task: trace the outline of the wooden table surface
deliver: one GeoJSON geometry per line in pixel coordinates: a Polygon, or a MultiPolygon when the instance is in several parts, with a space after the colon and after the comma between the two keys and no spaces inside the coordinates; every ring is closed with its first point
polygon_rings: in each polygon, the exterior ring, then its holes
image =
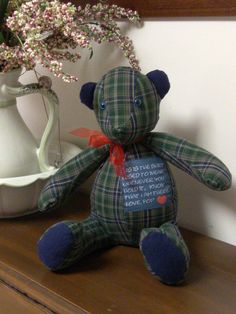
{"type": "Polygon", "coordinates": [[[103,314],[107,313],[138,314],[160,313],[209,314],[236,314],[236,247],[206,237],[183,229],[184,237],[191,251],[192,261],[186,283],[177,287],[172,287],[161,284],[146,269],[141,255],[138,249],[127,247],[116,247],[109,250],[90,255],[78,264],[66,271],[58,273],[52,273],[43,266],[38,259],[36,249],[36,243],[43,231],[52,224],[65,219],[84,219],[88,214],[88,197],[77,193],[70,201],[65,208],[45,215],[38,215],[0,221],[0,314],[23,313],[88,313],[103,314]]]}

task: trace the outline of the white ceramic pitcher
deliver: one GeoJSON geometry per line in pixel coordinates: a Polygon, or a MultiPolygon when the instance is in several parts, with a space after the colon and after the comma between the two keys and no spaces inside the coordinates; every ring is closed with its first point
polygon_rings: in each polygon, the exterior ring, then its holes
{"type": "Polygon", "coordinates": [[[0,178],[23,176],[44,172],[52,169],[48,162],[48,147],[57,124],[58,116],[58,99],[55,93],[50,89],[44,87],[37,83],[25,85],[19,84],[18,79],[22,69],[17,69],[7,73],[0,73],[0,178]],[[49,118],[39,146],[17,110],[16,101],[16,97],[17,97],[34,93],[39,93],[43,95],[47,98],[49,105],[49,118]]]}

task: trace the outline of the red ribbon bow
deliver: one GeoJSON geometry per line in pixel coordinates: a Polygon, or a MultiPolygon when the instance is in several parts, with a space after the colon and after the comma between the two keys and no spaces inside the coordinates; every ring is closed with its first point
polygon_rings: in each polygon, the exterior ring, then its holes
{"type": "Polygon", "coordinates": [[[125,162],[125,154],[122,146],[119,144],[113,142],[101,132],[95,130],[91,130],[86,128],[80,128],[75,130],[74,130],[70,133],[76,136],[78,136],[82,138],[89,138],[89,146],[92,147],[99,147],[103,145],[110,144],[110,162],[114,165],[117,176],[126,177],[125,162]]]}

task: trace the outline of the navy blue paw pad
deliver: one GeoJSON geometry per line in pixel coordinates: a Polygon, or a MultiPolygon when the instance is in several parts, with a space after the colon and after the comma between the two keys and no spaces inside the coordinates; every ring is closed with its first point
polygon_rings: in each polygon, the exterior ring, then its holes
{"type": "Polygon", "coordinates": [[[164,283],[172,285],[175,285],[182,282],[187,269],[186,259],[181,251],[166,235],[159,232],[152,232],[147,235],[141,242],[141,250],[144,256],[148,269],[164,283]]]}
{"type": "Polygon", "coordinates": [[[58,270],[65,259],[68,255],[72,248],[74,243],[73,235],[70,229],[65,223],[60,223],[53,226],[46,231],[41,238],[38,243],[38,254],[40,259],[49,269],[54,270],[58,270]]]}

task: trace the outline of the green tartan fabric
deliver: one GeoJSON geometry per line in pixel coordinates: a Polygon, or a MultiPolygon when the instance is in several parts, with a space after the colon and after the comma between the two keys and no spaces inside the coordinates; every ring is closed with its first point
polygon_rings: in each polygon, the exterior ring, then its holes
{"type": "Polygon", "coordinates": [[[74,237],[74,245],[70,253],[64,260],[61,265],[58,266],[59,269],[62,269],[68,267],[74,263],[74,262],[79,260],[83,257],[93,252],[102,248],[107,248],[112,246],[113,244],[112,238],[109,237],[104,228],[97,219],[94,219],[90,217],[81,222],[77,221],[63,221],[70,229],[74,237]]]}
{"type": "MultiPolygon", "coordinates": [[[[168,206],[166,205],[161,208],[155,208],[146,210],[130,211],[125,211],[124,204],[124,195],[121,182],[122,178],[116,175],[113,165],[107,160],[99,170],[94,183],[91,195],[91,204],[92,210],[91,215],[102,223],[107,232],[117,244],[121,244],[139,246],[140,234],[143,228],[155,227],[159,227],[165,222],[173,220],[176,218],[177,202],[175,184],[169,169],[168,169],[172,182],[172,201],[168,206]]],[[[151,157],[155,157],[155,154],[148,150],[140,143],[128,145],[125,148],[126,161],[151,157]]]]}
{"type": "Polygon", "coordinates": [[[94,173],[101,164],[107,157],[109,153],[109,147],[110,146],[106,145],[100,148],[88,148],[83,151],[65,164],[62,168],[59,169],[56,173],[47,183],[43,189],[38,202],[38,207],[40,211],[44,211],[60,206],[78,186],[84,182],[88,177],[94,173]]]}
{"type": "Polygon", "coordinates": [[[175,137],[175,136],[164,133],[154,133],[154,132],[145,137],[144,143],[146,147],[153,151],[164,159],[186,172],[193,177],[210,188],[216,190],[224,190],[228,189],[231,185],[231,175],[227,167],[216,157],[212,154],[206,150],[202,148],[191,143],[184,139],[175,137]]]}
{"type": "Polygon", "coordinates": [[[175,184],[169,168],[166,164],[167,161],[173,164],[208,186],[217,190],[223,190],[229,188],[231,181],[231,176],[225,165],[217,158],[205,150],[182,139],[163,133],[150,133],[156,125],[159,118],[159,110],[160,98],[152,82],[144,75],[129,68],[121,67],[109,71],[97,85],[94,97],[94,109],[100,126],[105,135],[115,143],[122,145],[125,155],[125,163],[131,161],[143,161],[143,166],[147,166],[147,160],[158,160],[161,165],[165,165],[162,175],[166,180],[170,193],[168,201],[162,205],[158,204],[158,195],[162,195],[161,189],[156,191],[155,198],[156,202],[153,208],[133,210],[129,211],[125,209],[125,194],[122,184],[123,178],[117,176],[114,166],[109,159],[109,153],[110,145],[106,145],[99,148],[88,148],[70,161],[57,172],[46,185],[39,200],[39,210],[44,211],[62,204],[72,192],[78,186],[96,170],[98,170],[91,194],[91,213],[88,219],[80,222],[68,221],[64,222],[72,232],[74,241],[73,247],[62,263],[58,265],[58,269],[67,267],[84,256],[100,248],[118,244],[139,246],[141,233],[145,234],[154,228],[169,235],[168,236],[184,254],[187,264],[189,263],[189,255],[188,250],[175,224],[177,212],[177,198],[175,184]]]}
{"type": "Polygon", "coordinates": [[[107,74],[103,78],[97,85],[94,97],[94,110],[98,121],[103,133],[113,141],[122,144],[128,144],[134,142],[134,140],[153,130],[159,118],[159,111],[160,97],[157,93],[151,81],[144,75],[128,67],[119,67],[112,70],[107,74]],[[105,104],[106,108],[102,111],[101,104],[105,104]]]}

